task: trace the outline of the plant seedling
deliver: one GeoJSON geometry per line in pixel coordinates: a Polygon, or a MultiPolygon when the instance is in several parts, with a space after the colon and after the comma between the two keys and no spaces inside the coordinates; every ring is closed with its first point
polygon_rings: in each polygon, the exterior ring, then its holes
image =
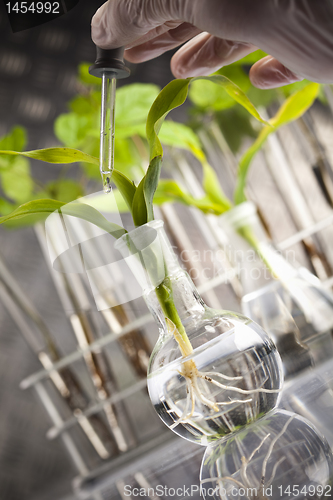
{"type": "MultiPolygon", "coordinates": [[[[153,204],[154,195],[159,183],[163,154],[162,146],[158,136],[162,125],[168,113],[173,109],[183,104],[187,96],[189,86],[191,82],[201,79],[213,82],[218,85],[231,97],[245,108],[251,115],[271,129],[271,125],[263,120],[256,109],[241,89],[224,76],[216,75],[211,77],[177,80],[170,82],[160,93],[155,100],[149,112],[146,127],[146,134],[149,147],[149,167],[137,186],[125,175],[114,168],[112,180],[120,192],[126,203],[136,227],[141,226],[154,219],[153,204]]],[[[125,229],[109,222],[96,210],[91,207],[78,202],[72,203],[65,207],[63,203],[52,200],[35,200],[19,207],[10,214],[0,218],[0,223],[30,215],[43,213],[48,214],[56,210],[87,220],[94,223],[117,238],[121,237],[126,233],[125,229]]],[[[279,389],[269,389],[261,388],[248,390],[222,384],[218,379],[229,379],[226,375],[214,372],[207,374],[200,372],[193,361],[185,361],[181,373],[185,377],[188,394],[186,407],[181,418],[183,422],[191,416],[197,399],[207,406],[218,412],[218,404],[206,397],[198,385],[198,379],[203,380],[206,384],[244,394],[253,394],[257,392],[279,392],[279,389]]],[[[179,345],[182,355],[187,356],[191,354],[192,348],[174,303],[168,277],[155,289],[157,297],[165,314],[167,325],[179,345]]],[[[98,158],[72,148],[50,148],[42,150],[22,152],[4,150],[0,151],[0,155],[19,156],[36,159],[52,163],[71,163],[79,161],[98,166],[99,162],[98,158]]],[[[222,194],[222,190],[212,189],[210,193],[210,201],[223,204],[225,209],[231,205],[222,194]]],[[[208,179],[213,179],[212,169],[206,163],[204,166],[208,179]]],[[[225,401],[220,405],[229,405],[231,401],[225,401]]]]}

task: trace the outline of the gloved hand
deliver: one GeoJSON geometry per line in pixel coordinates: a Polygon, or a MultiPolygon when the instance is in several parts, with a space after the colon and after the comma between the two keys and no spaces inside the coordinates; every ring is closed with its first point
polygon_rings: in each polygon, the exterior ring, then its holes
{"type": "Polygon", "coordinates": [[[322,83],[333,83],[333,0],[108,0],[96,13],[92,20],[92,38],[95,44],[103,48],[113,48],[126,45],[125,57],[128,61],[137,63],[156,57],[166,51],[186,42],[176,53],[171,60],[171,68],[174,75],[179,78],[210,74],[224,65],[230,64],[259,48],[270,54],[253,65],[250,72],[250,78],[253,84],[260,88],[272,88],[291,83],[305,78],[322,83]]]}

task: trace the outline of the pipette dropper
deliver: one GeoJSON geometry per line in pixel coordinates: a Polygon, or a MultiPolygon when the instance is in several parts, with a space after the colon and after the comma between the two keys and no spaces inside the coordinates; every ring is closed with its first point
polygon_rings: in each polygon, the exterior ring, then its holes
{"type": "Polygon", "coordinates": [[[114,167],[114,151],[115,129],[115,110],[116,88],[116,80],[128,77],[130,73],[129,69],[125,65],[123,59],[124,47],[107,50],[96,47],[97,51],[97,57],[94,65],[89,68],[89,73],[102,79],[101,104],[100,135],[100,170],[103,184],[103,188],[106,193],[111,192],[111,178],[114,167]]]}

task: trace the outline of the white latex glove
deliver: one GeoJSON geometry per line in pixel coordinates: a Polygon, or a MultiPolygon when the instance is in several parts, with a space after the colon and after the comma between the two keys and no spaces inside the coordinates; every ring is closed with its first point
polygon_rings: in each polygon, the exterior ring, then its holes
{"type": "Polygon", "coordinates": [[[128,61],[137,63],[156,57],[166,51],[186,42],[171,59],[171,67],[173,74],[179,78],[210,74],[224,65],[230,64],[259,48],[272,55],[264,58],[253,65],[250,72],[250,77],[253,84],[260,88],[271,88],[295,82],[304,78],[323,83],[333,83],[333,0],[108,0],[96,13],[92,20],[92,38],[95,44],[103,48],[113,48],[126,45],[125,57],[128,61]]]}

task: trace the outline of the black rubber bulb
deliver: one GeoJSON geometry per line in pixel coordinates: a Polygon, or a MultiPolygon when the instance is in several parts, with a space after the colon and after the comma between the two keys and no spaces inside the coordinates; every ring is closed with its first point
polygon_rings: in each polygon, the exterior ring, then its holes
{"type": "Polygon", "coordinates": [[[103,49],[96,46],[96,50],[97,54],[95,63],[89,68],[89,73],[95,77],[102,78],[103,74],[107,76],[114,77],[117,79],[122,79],[128,77],[130,74],[130,70],[126,67],[123,59],[124,47],[113,49],[103,49]]]}

